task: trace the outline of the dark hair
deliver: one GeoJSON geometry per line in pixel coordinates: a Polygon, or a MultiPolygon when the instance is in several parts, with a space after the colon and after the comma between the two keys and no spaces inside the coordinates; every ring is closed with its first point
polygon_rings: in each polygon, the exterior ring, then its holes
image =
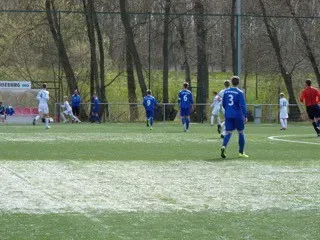
{"type": "Polygon", "coordinates": [[[215,91],[213,91],[213,94],[217,95],[217,92],[215,91]]]}
{"type": "Polygon", "coordinates": [[[43,83],[42,88],[46,88],[47,87],[46,83],[43,83]]]}
{"type": "Polygon", "coordinates": [[[311,86],[311,82],[312,83],[310,79],[307,79],[305,82],[307,86],[311,86]]]}
{"type": "Polygon", "coordinates": [[[237,76],[233,76],[231,79],[232,84],[233,86],[237,86],[239,84],[240,80],[241,79],[237,76]]]}
{"type": "Polygon", "coordinates": [[[147,90],[147,92],[146,90],[147,94],[151,95],[151,90],[147,90]]]}
{"type": "Polygon", "coordinates": [[[189,85],[186,81],[183,85],[184,88],[188,88],[189,85]]]}
{"type": "Polygon", "coordinates": [[[224,83],[224,85],[226,88],[230,86],[230,81],[229,80],[225,80],[224,83]]]}

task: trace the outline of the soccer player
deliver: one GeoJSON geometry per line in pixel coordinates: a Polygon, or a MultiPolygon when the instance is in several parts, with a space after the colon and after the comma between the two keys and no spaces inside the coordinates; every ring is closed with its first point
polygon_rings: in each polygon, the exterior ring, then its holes
{"type": "Polygon", "coordinates": [[[320,137],[320,107],[318,104],[320,101],[320,93],[318,89],[311,86],[312,84],[311,80],[307,79],[305,82],[305,88],[302,92],[300,96],[300,101],[305,103],[306,109],[308,116],[312,123],[313,127],[316,132],[318,137],[320,137]]]}
{"type": "Polygon", "coordinates": [[[284,96],[284,93],[280,93],[280,97],[279,102],[280,112],[279,116],[280,120],[281,128],[280,130],[286,130],[287,128],[288,109],[288,104],[289,104],[287,100],[284,96]]]}
{"type": "MultiPolygon", "coordinates": [[[[230,88],[230,82],[229,80],[225,80],[224,82],[224,86],[225,88],[221,90],[218,94],[221,99],[222,100],[224,95],[225,90],[230,88]]],[[[222,139],[226,134],[225,129],[225,123],[224,121],[219,125],[218,123],[218,132],[220,135],[221,131],[222,130],[223,130],[221,136],[222,139]]],[[[225,110],[224,110],[223,106],[221,106],[221,110],[223,115],[225,114],[225,110]]],[[[222,105],[222,101],[221,102],[222,105]]]]}
{"type": "Polygon", "coordinates": [[[193,97],[191,91],[187,90],[189,85],[186,81],[183,85],[183,90],[180,91],[178,97],[178,99],[180,114],[181,119],[184,129],[185,132],[189,131],[190,118],[191,110],[192,112],[194,108],[193,105],[193,97]]]}
{"type": "Polygon", "coordinates": [[[0,117],[2,122],[4,123],[6,118],[6,110],[3,104],[2,103],[4,102],[0,101],[0,117]]]}
{"type": "Polygon", "coordinates": [[[214,99],[213,97],[213,101],[210,106],[210,107],[214,107],[213,108],[211,116],[211,125],[215,124],[214,123],[214,119],[216,116],[218,127],[221,123],[220,116],[219,114],[220,112],[221,100],[222,100],[218,94],[218,93],[214,91],[213,93],[214,99]]]}
{"type": "Polygon", "coordinates": [[[45,123],[46,129],[48,129],[50,128],[49,123],[49,106],[48,108],[49,92],[46,88],[47,88],[46,84],[44,83],[42,86],[42,88],[38,93],[36,97],[36,98],[39,102],[38,109],[39,115],[38,115],[33,119],[33,123],[31,124],[35,125],[38,120],[43,118],[45,119],[45,123]]]}
{"type": "Polygon", "coordinates": [[[240,80],[238,76],[233,76],[231,80],[232,84],[231,88],[225,90],[224,95],[222,101],[222,105],[225,110],[225,122],[226,134],[223,139],[223,143],[221,149],[221,157],[226,159],[226,148],[231,137],[233,130],[237,129],[239,136],[238,145],[239,143],[239,158],[248,158],[249,156],[244,153],[245,140],[244,131],[245,127],[244,126],[247,121],[247,117],[246,104],[243,92],[237,87],[239,84],[240,80]]]}
{"type": "Polygon", "coordinates": [[[154,115],[154,109],[157,104],[158,104],[156,99],[151,94],[151,90],[147,90],[147,96],[145,96],[142,103],[145,109],[146,113],[147,128],[149,126],[151,131],[153,129],[154,115]]]}
{"type": "Polygon", "coordinates": [[[75,88],[74,93],[72,96],[72,102],[71,100],[72,107],[72,111],[73,115],[77,116],[78,117],[79,117],[80,111],[81,96],[79,94],[77,88],[76,90],[75,88]]]}
{"type": "Polygon", "coordinates": [[[101,120],[99,114],[99,100],[96,93],[95,95],[94,93],[93,98],[93,106],[90,121],[91,119],[91,123],[93,123],[97,121],[99,122],[97,123],[101,123],[101,120]]]}
{"type": "Polygon", "coordinates": [[[61,118],[62,118],[64,123],[68,122],[67,121],[65,116],[70,117],[71,117],[71,119],[77,123],[80,123],[81,122],[77,117],[73,115],[72,109],[68,101],[68,97],[66,96],[64,96],[64,103],[62,104],[61,105],[62,108],[65,109],[61,114],[61,118]]]}

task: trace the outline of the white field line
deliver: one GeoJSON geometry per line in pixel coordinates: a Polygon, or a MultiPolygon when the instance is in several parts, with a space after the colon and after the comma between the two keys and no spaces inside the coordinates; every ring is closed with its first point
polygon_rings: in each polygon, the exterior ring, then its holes
{"type": "Polygon", "coordinates": [[[248,163],[241,161],[207,162],[203,161],[180,161],[162,162],[128,161],[82,162],[78,161],[0,161],[0,212],[21,213],[82,213],[94,220],[95,212],[134,212],[138,211],[147,212],[165,212],[182,210],[191,212],[208,211],[216,211],[231,212],[265,210],[274,208],[288,210],[303,210],[318,209],[320,202],[320,168],[267,166],[256,163],[248,163]]]}
{"type": "MultiPolygon", "coordinates": [[[[315,145],[320,145],[320,142],[310,142],[295,140],[286,139],[282,139],[282,138],[289,137],[298,137],[300,136],[301,138],[301,135],[283,135],[279,136],[269,136],[268,139],[275,141],[289,142],[292,143],[308,144],[315,145]]],[[[313,136],[315,135],[311,135],[309,136],[313,136]]],[[[304,136],[306,136],[305,134],[304,136]]]]}
{"type": "Polygon", "coordinates": [[[48,143],[57,142],[67,142],[71,141],[84,142],[93,142],[91,141],[100,142],[102,141],[128,143],[127,142],[141,143],[145,143],[146,141],[154,143],[163,143],[172,142],[183,142],[200,143],[217,142],[221,139],[212,139],[197,137],[199,138],[189,138],[177,137],[176,135],[170,134],[165,137],[159,137],[159,134],[162,136],[163,134],[159,133],[146,135],[145,133],[129,133],[125,134],[113,133],[64,133],[58,132],[60,133],[45,132],[47,133],[18,133],[0,133],[0,143],[3,142],[44,142],[48,143]]]}

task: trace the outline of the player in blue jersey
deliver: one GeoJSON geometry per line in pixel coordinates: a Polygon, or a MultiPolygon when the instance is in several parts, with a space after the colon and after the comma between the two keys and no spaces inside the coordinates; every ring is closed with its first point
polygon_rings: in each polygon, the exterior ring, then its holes
{"type": "Polygon", "coordinates": [[[146,113],[147,128],[149,126],[151,131],[153,129],[154,115],[155,106],[158,104],[156,99],[151,94],[151,90],[147,90],[147,96],[145,96],[142,103],[145,109],[146,113]]]}
{"type": "Polygon", "coordinates": [[[181,119],[184,129],[185,132],[189,130],[190,119],[190,115],[193,110],[193,97],[191,91],[187,90],[189,85],[186,81],[183,85],[183,90],[180,91],[178,97],[178,99],[180,114],[181,119]]]}
{"type": "Polygon", "coordinates": [[[244,152],[245,141],[244,132],[245,126],[244,126],[247,122],[247,117],[246,104],[243,92],[237,87],[239,84],[240,80],[238,76],[233,76],[231,80],[232,85],[233,86],[225,90],[222,101],[222,105],[225,110],[225,121],[226,135],[224,136],[223,143],[221,149],[221,157],[226,159],[226,148],[231,137],[232,131],[236,129],[239,135],[239,157],[244,158],[249,157],[244,152]]]}
{"type": "Polygon", "coordinates": [[[94,94],[93,97],[93,105],[92,110],[91,117],[90,119],[92,123],[96,122],[101,123],[101,120],[99,114],[99,103],[100,103],[98,98],[96,94],[94,94]]]}

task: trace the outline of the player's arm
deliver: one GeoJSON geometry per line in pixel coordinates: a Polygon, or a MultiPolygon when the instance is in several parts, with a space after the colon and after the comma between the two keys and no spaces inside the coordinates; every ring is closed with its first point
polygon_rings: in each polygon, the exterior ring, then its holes
{"type": "Polygon", "coordinates": [[[303,90],[300,96],[300,102],[303,102],[305,98],[305,91],[303,90]]]}
{"type": "Polygon", "coordinates": [[[241,111],[245,119],[244,118],[245,122],[246,124],[248,120],[247,118],[247,114],[246,103],[244,98],[244,94],[242,92],[239,97],[241,98],[239,100],[241,111]]]}

